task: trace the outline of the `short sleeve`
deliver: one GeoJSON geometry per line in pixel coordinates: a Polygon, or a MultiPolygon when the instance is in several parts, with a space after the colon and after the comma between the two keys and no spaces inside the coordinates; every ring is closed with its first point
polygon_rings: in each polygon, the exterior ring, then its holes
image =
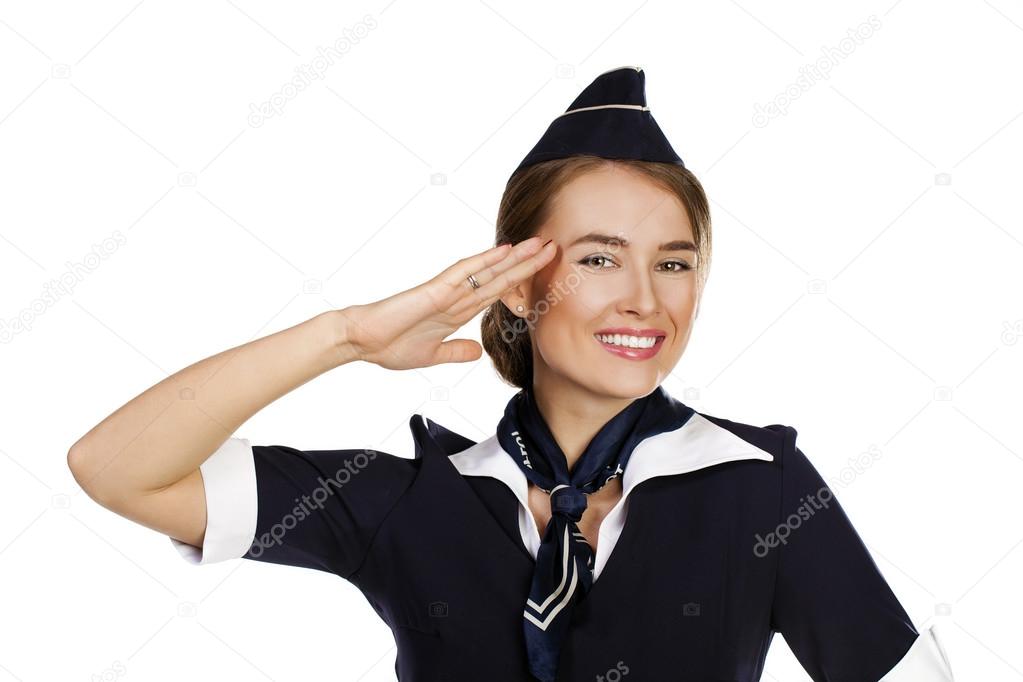
{"type": "Polygon", "coordinates": [[[252,445],[248,439],[230,437],[200,466],[207,507],[207,526],[202,549],[170,537],[172,544],[188,563],[206,564],[239,558],[327,571],[348,578],[358,570],[369,551],[376,532],[415,478],[417,461],[370,449],[316,450],[305,451],[282,445],[252,445]]]}
{"type": "Polygon", "coordinates": [[[771,613],[771,628],[781,633],[801,665],[815,682],[920,682],[940,682],[953,680],[947,659],[931,628],[920,634],[882,574],[834,493],[795,442],[797,431],[787,426],[782,463],[781,516],[767,543],[777,554],[777,568],[771,613]]]}

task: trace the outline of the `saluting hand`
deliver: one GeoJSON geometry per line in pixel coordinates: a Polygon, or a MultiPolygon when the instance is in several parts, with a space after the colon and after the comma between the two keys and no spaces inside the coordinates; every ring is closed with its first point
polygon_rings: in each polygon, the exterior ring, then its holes
{"type": "Polygon", "coordinates": [[[552,242],[543,248],[543,238],[531,237],[511,247],[507,244],[461,259],[427,282],[373,303],[352,305],[342,310],[347,320],[347,339],[359,359],[390,369],[409,369],[451,362],[469,362],[481,358],[483,348],[478,342],[468,339],[444,340],[518,283],[531,276],[550,262],[556,252],[556,244],[552,242]],[[480,286],[474,289],[466,277],[473,274],[480,286]]]}

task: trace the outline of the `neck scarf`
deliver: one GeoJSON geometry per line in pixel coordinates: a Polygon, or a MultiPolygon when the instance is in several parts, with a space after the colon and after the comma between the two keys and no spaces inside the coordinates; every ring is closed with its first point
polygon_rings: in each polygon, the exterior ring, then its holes
{"type": "Polygon", "coordinates": [[[601,489],[607,482],[623,474],[635,446],[648,437],[681,427],[694,412],[658,386],[653,392],[632,402],[608,421],[592,439],[570,472],[564,455],[539,411],[531,387],[521,390],[511,398],[497,427],[497,436],[502,449],[509,454],[530,481],[550,495],[552,516],[544,532],[536,560],[530,593],[524,611],[524,628],[530,670],[535,677],[544,682],[555,680],[560,649],[570,621],[572,609],[588,592],[592,584],[593,551],[576,525],[587,506],[586,495],[601,489]]]}

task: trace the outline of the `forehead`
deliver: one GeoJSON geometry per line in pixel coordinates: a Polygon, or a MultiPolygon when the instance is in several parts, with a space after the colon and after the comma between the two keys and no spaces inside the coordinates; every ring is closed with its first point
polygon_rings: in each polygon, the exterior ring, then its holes
{"type": "Polygon", "coordinates": [[[674,239],[693,240],[693,233],[686,209],[680,198],[640,172],[616,164],[588,171],[567,182],[553,199],[551,212],[542,233],[564,243],[589,232],[598,231],[612,235],[620,235],[635,243],[659,242],[674,239]]]}

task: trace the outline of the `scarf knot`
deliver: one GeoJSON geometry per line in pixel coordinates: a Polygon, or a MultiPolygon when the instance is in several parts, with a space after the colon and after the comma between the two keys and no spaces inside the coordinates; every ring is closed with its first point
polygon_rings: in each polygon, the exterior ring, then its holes
{"type": "Polygon", "coordinates": [[[552,682],[556,679],[561,647],[568,632],[574,606],[585,597],[592,585],[595,554],[576,524],[587,507],[587,495],[601,489],[610,480],[623,475],[634,449],[646,438],[680,427],[694,414],[693,410],[673,398],[660,385],[650,394],[633,401],[602,426],[570,469],[567,460],[539,410],[531,386],[515,394],[508,403],[497,428],[497,436],[502,448],[515,462],[528,481],[550,494],[551,515],[538,549],[530,589],[523,612],[523,630],[530,671],[536,680],[552,682]]]}
{"type": "Polygon", "coordinates": [[[554,488],[550,494],[550,499],[552,514],[561,514],[566,516],[574,522],[578,522],[587,506],[587,500],[585,494],[578,489],[572,486],[562,484],[554,488]]]}

